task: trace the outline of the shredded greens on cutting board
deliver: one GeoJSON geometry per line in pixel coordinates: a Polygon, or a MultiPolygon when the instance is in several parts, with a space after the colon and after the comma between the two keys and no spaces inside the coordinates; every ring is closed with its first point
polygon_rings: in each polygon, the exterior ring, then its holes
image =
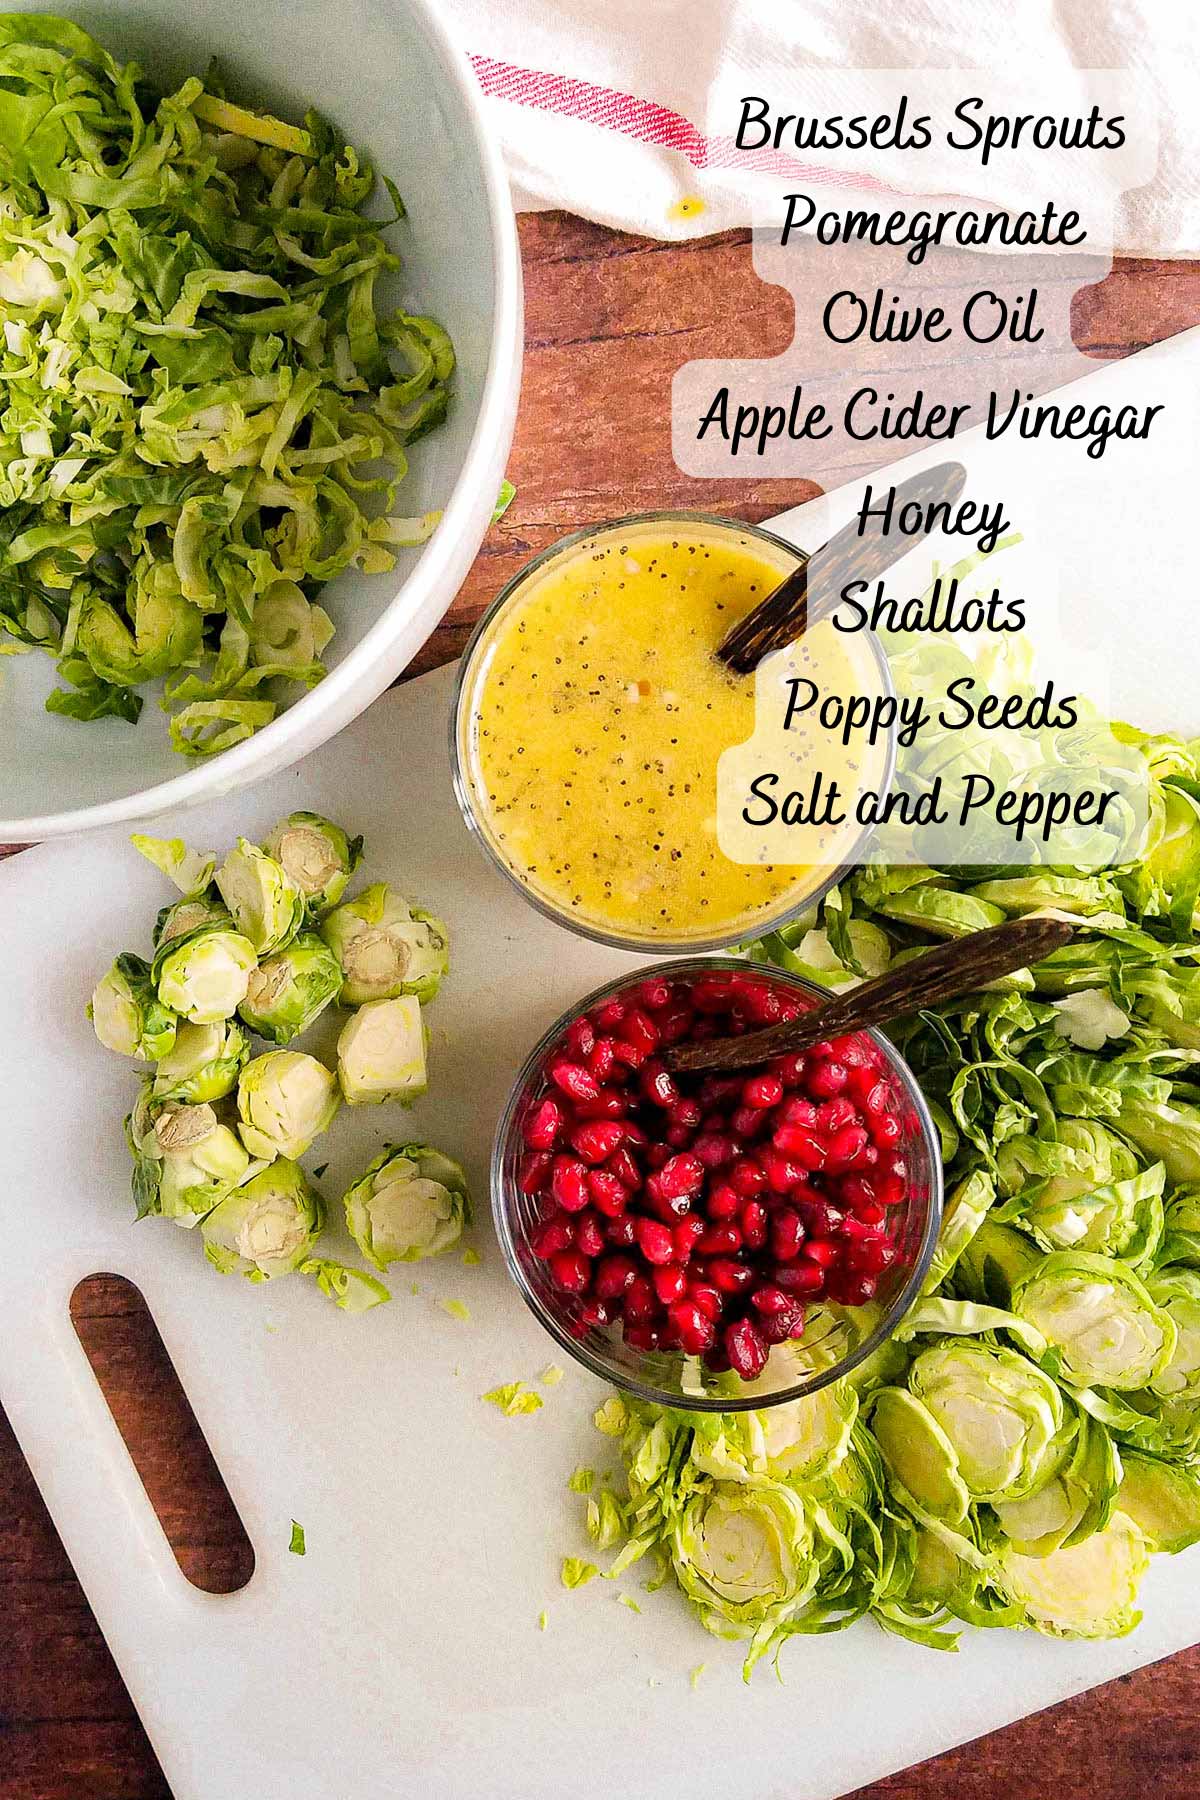
{"type": "Polygon", "coordinates": [[[46,706],[73,719],[139,718],[146,684],[161,679],[173,746],[190,756],[226,749],[271,720],[288,689],[319,682],[334,623],[315,600],[323,585],[351,565],[373,573],[393,568],[395,548],[427,538],[438,514],[408,519],[393,512],[409,445],[445,417],[455,357],[448,335],[433,319],[380,305],[377,282],[401,266],[384,235],[405,209],[386,176],[393,217],[369,219],[363,211],[376,186],[374,169],[315,111],[298,127],[231,103],[218,68],[161,98],[136,64],[119,64],[79,26],[54,16],[0,14],[0,654],[42,649],[55,656],[62,682],[46,706]]]}
{"type": "MultiPolygon", "coordinates": [[[[889,1029],[927,1095],[941,1136],[947,1188],[945,1219],[924,1295],[893,1340],[848,1378],[795,1403],[729,1416],[667,1411],[614,1396],[596,1416],[596,1427],[619,1442],[624,1482],[587,1492],[586,1525],[595,1549],[616,1552],[605,1573],[617,1577],[646,1555],[656,1564],[649,1588],[673,1576],[709,1631],[748,1641],[744,1673],[795,1634],[835,1630],[868,1613],[885,1629],[932,1648],[955,1648],[957,1621],[1083,1638],[1123,1635],[1138,1623],[1138,1588],[1152,1551],[1177,1552],[1200,1539],[1200,743],[1128,732],[1152,770],[1152,829],[1144,860],[1123,869],[863,867],[830,894],[817,912],[749,947],[749,955],[835,989],[880,971],[935,941],[1029,912],[1065,913],[1077,924],[1076,939],[1035,967],[889,1029]]],[[[818,1312],[803,1345],[786,1347],[800,1375],[822,1363],[818,1312]]]]}

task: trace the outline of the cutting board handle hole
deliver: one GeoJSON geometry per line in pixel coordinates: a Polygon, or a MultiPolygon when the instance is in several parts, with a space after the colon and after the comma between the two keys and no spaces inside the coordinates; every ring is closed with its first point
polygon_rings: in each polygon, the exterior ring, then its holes
{"type": "Polygon", "coordinates": [[[137,1286],[124,1277],[97,1273],[79,1282],[70,1298],[70,1319],[183,1576],[195,1587],[211,1594],[227,1594],[244,1588],[255,1570],[254,1550],[144,1298],[137,1286]]]}

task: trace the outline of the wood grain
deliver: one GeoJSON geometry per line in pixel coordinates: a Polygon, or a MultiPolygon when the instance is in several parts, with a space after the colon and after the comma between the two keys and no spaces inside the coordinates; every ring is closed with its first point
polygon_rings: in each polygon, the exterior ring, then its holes
{"type": "MultiPolygon", "coordinates": [[[[745,233],[671,246],[622,235],[563,215],[542,214],[520,220],[526,274],[527,348],[521,412],[509,470],[518,499],[488,540],[451,609],[414,664],[414,674],[453,658],[488,599],[531,555],[567,531],[637,508],[686,504],[755,521],[809,498],[818,490],[806,481],[703,482],[679,474],[670,455],[670,388],[675,369],[694,356],[777,354],[788,343],[793,325],[788,295],[757,281],[745,233]]],[[[0,1414],[0,1800],[170,1800],[168,1789],[7,1425],[0,1414]]],[[[1191,1800],[1200,1788],[1200,1741],[1193,1725],[1200,1701],[1200,1647],[859,1792],[855,1800],[1191,1800]]],[[[76,1308],[77,1327],[127,1432],[182,1566],[206,1586],[235,1583],[245,1554],[234,1522],[214,1530],[215,1476],[196,1428],[174,1408],[170,1373],[157,1361],[144,1309],[122,1282],[89,1283],[76,1308]]],[[[1104,282],[1079,294],[1074,313],[1076,342],[1097,358],[1117,358],[1200,322],[1200,263],[1122,262],[1104,282]]],[[[937,1704],[938,1663],[930,1653],[930,1705],[937,1704]]],[[[869,1720],[846,1720],[847,1731],[869,1730],[869,1720]]],[[[798,1770],[794,1800],[804,1800],[804,1774],[798,1770]]]]}

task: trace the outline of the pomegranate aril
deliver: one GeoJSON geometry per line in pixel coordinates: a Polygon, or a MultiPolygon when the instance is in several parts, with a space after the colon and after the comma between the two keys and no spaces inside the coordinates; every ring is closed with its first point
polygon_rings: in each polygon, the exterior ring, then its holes
{"type": "Polygon", "coordinates": [[[809,1236],[813,1238],[829,1238],[840,1225],[842,1214],[822,1198],[797,1197],[797,1207],[809,1236]]]}
{"type": "Polygon", "coordinates": [[[620,1147],[624,1136],[623,1126],[614,1120],[593,1120],[577,1126],[570,1136],[571,1146],[586,1163],[597,1165],[603,1162],[620,1147]]]}
{"type": "Polygon", "coordinates": [[[657,1171],[671,1159],[672,1153],[671,1147],[663,1142],[654,1142],[647,1145],[645,1149],[645,1158],[651,1169],[657,1171]]]}
{"type": "Polygon", "coordinates": [[[606,1083],[612,1075],[616,1061],[615,1052],[615,1040],[609,1036],[599,1037],[587,1058],[587,1065],[589,1070],[599,1083],[606,1083]]]}
{"type": "Polygon", "coordinates": [[[685,1263],[691,1259],[698,1238],[703,1235],[705,1228],[703,1220],[697,1214],[690,1214],[678,1220],[671,1228],[672,1237],[676,1259],[685,1263]]]}
{"type": "Polygon", "coordinates": [[[656,1324],[630,1321],[627,1313],[622,1326],[622,1333],[625,1343],[631,1348],[645,1352],[657,1351],[662,1346],[662,1331],[656,1324]]]}
{"type": "Polygon", "coordinates": [[[666,1306],[679,1299],[684,1294],[686,1283],[685,1271],[679,1263],[666,1263],[655,1268],[652,1277],[653,1285],[658,1299],[666,1306]]]}
{"type": "Polygon", "coordinates": [[[705,1208],[710,1218],[719,1221],[731,1219],[737,1216],[741,1208],[742,1200],[736,1189],[729,1182],[716,1182],[710,1186],[705,1199],[705,1208]]]}
{"type": "Polygon", "coordinates": [[[581,1327],[602,1329],[612,1322],[612,1312],[610,1308],[601,1298],[588,1298],[581,1303],[576,1312],[576,1320],[581,1327]]]}
{"type": "Polygon", "coordinates": [[[841,1273],[831,1289],[833,1296],[839,1304],[849,1306],[865,1305],[874,1298],[877,1290],[877,1282],[874,1275],[847,1273],[841,1273]]]}
{"type": "MultiPolygon", "coordinates": [[[[773,1133],[772,1146],[779,1156],[788,1159],[793,1166],[797,1166],[797,1174],[785,1185],[792,1185],[811,1171],[821,1170],[825,1165],[827,1152],[824,1140],[812,1129],[800,1125],[784,1124],[773,1133]]],[[[771,1163],[767,1160],[768,1179],[775,1191],[786,1191],[786,1187],[778,1188],[771,1175],[771,1163]]]]}
{"type": "Polygon", "coordinates": [[[848,1256],[849,1263],[856,1271],[877,1276],[893,1265],[898,1253],[895,1245],[885,1239],[877,1239],[854,1246],[848,1256]]]}
{"type": "Polygon", "coordinates": [[[698,1096],[701,1106],[706,1110],[740,1101],[742,1078],[738,1076],[706,1075],[703,1079],[698,1096]]]}
{"type": "Polygon", "coordinates": [[[564,1035],[564,1046],[569,1056],[576,1062],[585,1062],[596,1042],[596,1033],[590,1020],[582,1015],[571,1022],[564,1035]]]}
{"type": "Polygon", "coordinates": [[[620,1090],[610,1086],[600,1087],[594,1099],[575,1101],[575,1112],[577,1121],[623,1119],[629,1109],[629,1100],[620,1090]]]}
{"type": "Polygon", "coordinates": [[[767,1361],[768,1347],[757,1326],[748,1317],[744,1317],[724,1331],[722,1339],[732,1369],[744,1380],[755,1379],[762,1371],[767,1361]]]}
{"type": "Polygon", "coordinates": [[[728,1357],[722,1345],[716,1343],[704,1353],[703,1358],[704,1365],[709,1372],[716,1374],[728,1372],[730,1366],[728,1357]]]}
{"type": "Polygon", "coordinates": [[[795,1088],[804,1080],[810,1058],[815,1054],[818,1047],[809,1050],[785,1054],[771,1060],[769,1066],[770,1072],[776,1074],[783,1083],[785,1088],[795,1088]]]}
{"type": "Polygon", "coordinates": [[[533,1196],[543,1191],[549,1180],[553,1159],[552,1153],[548,1150],[536,1150],[526,1154],[522,1160],[518,1176],[518,1187],[524,1195],[533,1196]]]}
{"type": "Polygon", "coordinates": [[[766,1207],[758,1200],[751,1199],[744,1202],[738,1219],[745,1246],[752,1251],[761,1250],[766,1244],[768,1228],[768,1215],[766,1207]]]}
{"type": "Polygon", "coordinates": [[[833,1057],[814,1061],[806,1071],[804,1082],[806,1092],[815,1100],[831,1099],[844,1093],[848,1088],[850,1073],[842,1062],[833,1057]]]}
{"type": "Polygon", "coordinates": [[[783,1098],[783,1083],[777,1075],[769,1074],[761,1074],[750,1077],[743,1085],[740,1099],[743,1105],[754,1110],[769,1109],[779,1104],[783,1098]]]}
{"type": "Polygon", "coordinates": [[[830,1136],[847,1126],[861,1123],[861,1115],[853,1102],[844,1097],[823,1101],[817,1106],[816,1131],[825,1136],[830,1136]]]}
{"type": "Polygon", "coordinates": [[[652,1010],[658,1010],[667,1007],[673,997],[669,981],[664,976],[648,977],[642,982],[638,990],[638,996],[642,1005],[652,1010]]]}
{"type": "Polygon", "coordinates": [[[837,1261],[839,1254],[836,1244],[828,1240],[810,1239],[804,1244],[801,1255],[820,1268],[828,1269],[837,1261]]]}
{"type": "Polygon", "coordinates": [[[805,1320],[804,1304],[789,1298],[786,1310],[774,1314],[761,1320],[759,1327],[762,1336],[769,1345],[775,1345],[803,1335],[805,1320]]]}
{"type": "Polygon", "coordinates": [[[636,1241],[646,1261],[652,1264],[663,1264],[673,1259],[674,1247],[671,1231],[666,1225],[655,1219],[642,1218],[636,1222],[635,1231],[636,1241]]]}
{"type": "Polygon", "coordinates": [[[584,1293],[589,1285],[591,1277],[591,1266],[588,1258],[576,1248],[558,1250],[549,1259],[549,1270],[555,1285],[566,1292],[576,1294],[584,1293]]]}
{"type": "Polygon", "coordinates": [[[596,1099],[600,1091],[598,1082],[588,1069],[576,1061],[562,1059],[550,1064],[549,1077],[559,1089],[576,1102],[596,1099]]]}
{"type": "Polygon", "coordinates": [[[893,1113],[885,1113],[870,1120],[869,1128],[872,1141],[879,1149],[891,1148],[901,1141],[903,1134],[903,1126],[901,1120],[893,1113]]]}
{"type": "Polygon", "coordinates": [[[688,1149],[692,1146],[694,1134],[686,1125],[669,1125],[663,1135],[666,1142],[673,1150],[680,1151],[688,1149]]]}
{"type": "Polygon", "coordinates": [[[890,1207],[900,1204],[906,1196],[907,1186],[905,1178],[898,1174],[890,1172],[875,1175],[873,1179],[877,1198],[880,1204],[886,1207],[890,1207]]]}
{"type": "Polygon", "coordinates": [[[827,1146],[827,1167],[836,1170],[852,1165],[866,1148],[868,1141],[867,1129],[859,1124],[850,1124],[834,1133],[827,1146]]]}
{"type": "Polygon", "coordinates": [[[603,1300],[614,1300],[625,1295],[634,1281],[638,1279],[638,1266],[633,1258],[619,1253],[608,1253],[597,1262],[594,1274],[594,1291],[603,1300]]]}
{"type": "Polygon", "coordinates": [[[587,1185],[592,1204],[607,1218],[615,1218],[625,1210],[629,1199],[629,1191],[616,1175],[607,1169],[592,1169],[587,1176],[587,1185]]]}
{"type": "MultiPolygon", "coordinates": [[[[764,1167],[768,1187],[772,1193],[779,1195],[786,1194],[804,1180],[807,1170],[801,1163],[784,1154],[768,1153],[764,1158],[764,1167]]],[[[781,1134],[776,1133],[777,1140],[781,1134]]]]}
{"type": "Polygon", "coordinates": [[[605,1248],[606,1241],[599,1216],[590,1206],[577,1216],[575,1223],[574,1245],[584,1255],[590,1258],[598,1257],[605,1248]]]}
{"type": "Polygon", "coordinates": [[[791,1295],[815,1296],[824,1290],[826,1279],[825,1270],[813,1262],[802,1259],[796,1262],[776,1267],[773,1273],[773,1284],[791,1295]]]}
{"type": "Polygon", "coordinates": [[[547,1096],[526,1117],[522,1134],[527,1145],[536,1150],[549,1150],[553,1145],[557,1135],[565,1121],[564,1110],[554,1098],[547,1096]]]}
{"type": "Polygon", "coordinates": [[[702,1256],[730,1256],[742,1247],[742,1234],[734,1224],[723,1223],[709,1226],[697,1241],[696,1248],[702,1256]]]}
{"type": "Polygon", "coordinates": [[[620,1041],[628,1045],[636,1045],[647,1056],[657,1049],[660,1039],[659,1030],[653,1019],[644,1009],[637,1006],[629,1008],[617,1034],[620,1041]]]}
{"type": "Polygon", "coordinates": [[[811,1130],[817,1126],[817,1107],[813,1102],[793,1096],[784,1103],[779,1119],[782,1124],[804,1126],[811,1130]]]}
{"type": "Polygon", "coordinates": [[[677,1097],[668,1107],[668,1116],[672,1125],[684,1126],[692,1130],[698,1129],[704,1113],[698,1102],[693,1097],[677,1097]]]}
{"type": "Polygon", "coordinates": [[[691,1148],[694,1156],[705,1168],[711,1170],[725,1166],[736,1159],[738,1147],[730,1137],[713,1132],[705,1132],[695,1138],[691,1148]]]}
{"type": "Polygon", "coordinates": [[[707,1317],[715,1323],[720,1319],[724,1304],[718,1288],[708,1283],[689,1280],[687,1288],[687,1298],[707,1317]]]}
{"type": "Polygon", "coordinates": [[[693,1025],[694,1015],[690,1008],[679,1007],[664,1011],[656,1016],[661,1046],[669,1046],[682,1041],[689,1037],[693,1025]]]}
{"type": "Polygon", "coordinates": [[[751,1266],[726,1256],[715,1256],[709,1264],[708,1272],[710,1283],[723,1294],[730,1295],[742,1293],[756,1280],[755,1272],[751,1266]]]}
{"type": "Polygon", "coordinates": [[[572,1212],[581,1211],[588,1203],[590,1197],[586,1179],[587,1172],[583,1163],[573,1158],[560,1155],[554,1159],[551,1178],[551,1191],[555,1200],[566,1210],[572,1212]]]}
{"type": "Polygon", "coordinates": [[[595,1027],[603,1033],[612,1033],[624,1020],[626,1009],[624,1003],[615,999],[610,999],[600,1004],[593,1015],[595,1027]]]}
{"type": "Polygon", "coordinates": [[[719,1013],[727,1011],[734,997],[732,981],[725,977],[702,977],[691,987],[690,996],[693,1007],[703,1013],[719,1013]]]}
{"type": "Polygon", "coordinates": [[[642,1176],[637,1163],[628,1148],[623,1145],[608,1160],[605,1166],[606,1170],[617,1178],[628,1189],[636,1189],[641,1186],[642,1176]]]}
{"type": "Polygon", "coordinates": [[[636,1240],[635,1219],[628,1213],[608,1220],[605,1227],[605,1235],[609,1244],[621,1248],[628,1248],[633,1246],[636,1240]]]}
{"type": "Polygon", "coordinates": [[[653,1319],[661,1311],[649,1276],[639,1272],[626,1288],[624,1296],[624,1318],[638,1322],[653,1319]]]}
{"type": "Polygon", "coordinates": [[[669,1310],[668,1317],[681,1350],[690,1355],[701,1354],[713,1345],[715,1337],[715,1324],[692,1298],[675,1301],[669,1310]]]}
{"type": "Polygon", "coordinates": [[[760,1194],[766,1186],[766,1174],[761,1164],[753,1159],[745,1158],[734,1162],[728,1172],[728,1180],[738,1193],[748,1197],[760,1194]]]}
{"type": "Polygon", "coordinates": [[[534,1225],[530,1233],[530,1246],[535,1256],[542,1260],[547,1260],[555,1254],[570,1247],[573,1234],[571,1222],[561,1215],[541,1221],[534,1225]]]}
{"type": "Polygon", "coordinates": [[[632,1070],[638,1070],[647,1059],[649,1052],[643,1045],[619,1036],[614,1039],[614,1057],[617,1062],[632,1070]]]}
{"type": "Polygon", "coordinates": [[[639,1088],[642,1095],[647,1101],[664,1108],[670,1108],[679,1097],[676,1085],[670,1073],[658,1059],[649,1059],[640,1071],[639,1088]]]}
{"type": "Polygon", "coordinates": [[[772,1257],[779,1262],[790,1262],[798,1255],[805,1238],[804,1226],[798,1213],[789,1208],[775,1214],[770,1223],[769,1240],[772,1257]]]}
{"type": "Polygon", "coordinates": [[[756,1288],[750,1296],[751,1303],[754,1309],[765,1316],[773,1316],[785,1311],[791,1306],[792,1302],[788,1294],[777,1285],[768,1284],[756,1288]]]}
{"type": "Polygon", "coordinates": [[[704,1170],[702,1162],[694,1155],[678,1155],[671,1158],[658,1170],[656,1178],[661,1192],[667,1198],[687,1197],[697,1193],[703,1184],[704,1170]]]}
{"type": "Polygon", "coordinates": [[[767,1128],[770,1122],[769,1115],[766,1111],[743,1105],[735,1109],[729,1117],[729,1129],[734,1138],[743,1143],[757,1136],[767,1128]]]}

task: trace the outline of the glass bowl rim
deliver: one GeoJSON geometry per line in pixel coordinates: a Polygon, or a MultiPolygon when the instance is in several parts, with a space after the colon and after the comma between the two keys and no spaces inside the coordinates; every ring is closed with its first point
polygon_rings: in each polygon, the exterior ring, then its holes
{"type": "MultiPolygon", "coordinates": [[[[461,815],[471,837],[499,873],[538,913],[589,941],[634,954],[692,956],[726,951],[747,938],[775,931],[818,906],[831,889],[861,862],[875,827],[868,825],[859,830],[845,859],[798,900],[789,900],[778,910],[744,922],[736,929],[705,938],[641,937],[617,934],[574,917],[529,887],[494,846],[476,807],[473,781],[462,760],[460,727],[474,659],[492,624],[525,583],[551,558],[588,540],[619,529],[675,521],[744,532],[794,556],[805,555],[798,545],[760,525],[696,509],[660,509],[633,513],[588,525],[547,545],[510,577],[473,627],[458,663],[449,717],[451,783],[461,815]]],[[[859,634],[867,641],[886,695],[895,695],[890,665],[877,633],[866,628],[859,634]]],[[[881,792],[891,792],[895,774],[896,734],[894,725],[887,734],[881,792]]]]}
{"type": "Polygon", "coordinates": [[[920,1246],[908,1275],[872,1331],[849,1355],[805,1380],[770,1395],[718,1396],[669,1392],[632,1377],[617,1374],[570,1333],[530,1286],[518,1257],[508,1209],[504,1163],[523,1096],[540,1070],[545,1054],[574,1019],[616,993],[660,974],[669,979],[704,972],[757,972],[823,1001],[830,997],[829,991],[788,971],[727,956],[705,955],[631,969],[595,988],[562,1013],[540,1037],[516,1077],[496,1129],[489,1168],[489,1187],[494,1225],[508,1272],[533,1316],[569,1356],[599,1378],[641,1400],[676,1410],[712,1413],[759,1411],[810,1396],[848,1375],[891,1338],[918,1298],[932,1261],[943,1216],[944,1182],[940,1138],[927,1102],[906,1060],[881,1031],[870,1027],[860,1033],[872,1040],[901,1084],[914,1109],[931,1167],[930,1191],[920,1246]]]}

